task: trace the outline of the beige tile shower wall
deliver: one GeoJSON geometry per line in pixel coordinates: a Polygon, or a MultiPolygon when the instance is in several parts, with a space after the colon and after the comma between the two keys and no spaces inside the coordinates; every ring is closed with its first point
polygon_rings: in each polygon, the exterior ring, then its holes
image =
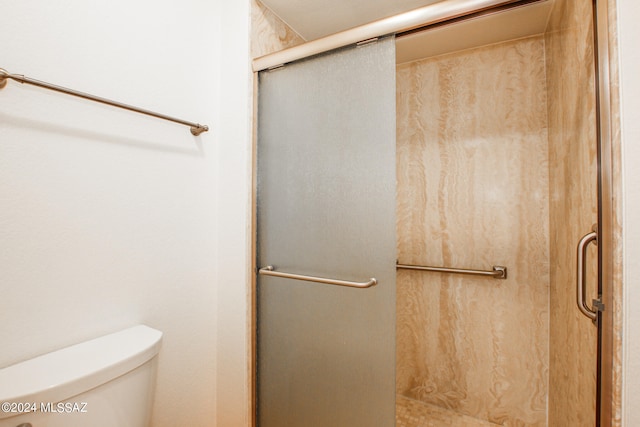
{"type": "Polygon", "coordinates": [[[622,200],[622,180],[621,129],[619,55],[618,36],[619,26],[616,0],[607,0],[609,35],[609,68],[611,99],[611,112],[612,166],[613,174],[612,181],[614,202],[613,207],[613,281],[612,285],[613,293],[613,362],[614,366],[613,373],[613,389],[612,404],[613,408],[612,421],[612,427],[620,427],[622,423],[622,356],[623,312],[622,307],[623,283],[622,200]]]}
{"type": "Polygon", "coordinates": [[[304,39],[300,36],[270,10],[257,0],[252,0],[251,4],[252,20],[251,49],[252,58],[258,57],[285,49],[303,43],[304,39]]]}
{"type": "Polygon", "coordinates": [[[508,280],[398,270],[397,327],[397,390],[400,394],[505,426],[546,426],[548,358],[548,282],[549,278],[548,169],[544,41],[541,36],[451,54],[400,66],[397,76],[398,259],[404,263],[482,269],[490,269],[492,265],[506,265],[508,269],[508,280]]]}
{"type": "MultiPolygon", "coordinates": [[[[595,426],[596,327],[577,310],[575,301],[576,263],[576,246],[580,238],[589,232],[593,224],[597,222],[597,175],[593,46],[591,0],[558,0],[553,10],[546,39],[547,55],[550,179],[551,256],[550,307],[550,364],[549,427],[579,426],[595,426]]],[[[591,247],[589,280],[592,285],[596,282],[596,250],[591,247]]],[[[589,301],[596,296],[590,285],[589,301]]]]}

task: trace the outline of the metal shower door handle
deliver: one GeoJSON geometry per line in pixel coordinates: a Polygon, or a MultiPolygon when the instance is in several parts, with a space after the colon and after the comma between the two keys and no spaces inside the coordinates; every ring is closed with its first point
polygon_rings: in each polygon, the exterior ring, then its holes
{"type": "MultiPolygon", "coordinates": [[[[576,292],[578,309],[587,317],[596,322],[598,311],[588,306],[586,300],[586,280],[587,282],[586,266],[587,248],[591,242],[597,242],[597,231],[592,231],[584,236],[579,242],[577,248],[577,281],[576,285],[577,293],[576,292]]],[[[594,225],[594,230],[596,229],[594,225]]]]}
{"type": "Polygon", "coordinates": [[[359,288],[368,288],[376,285],[377,281],[374,277],[365,282],[357,282],[311,276],[282,272],[276,271],[275,267],[269,265],[258,270],[259,275],[263,275],[272,276],[297,280],[313,282],[341,286],[359,288]]]}

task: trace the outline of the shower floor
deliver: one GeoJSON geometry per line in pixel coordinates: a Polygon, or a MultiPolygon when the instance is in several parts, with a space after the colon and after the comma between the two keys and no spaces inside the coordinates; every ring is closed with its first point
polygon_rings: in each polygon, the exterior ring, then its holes
{"type": "Polygon", "coordinates": [[[457,413],[453,411],[407,398],[398,394],[396,397],[396,427],[495,427],[500,425],[457,413]]]}

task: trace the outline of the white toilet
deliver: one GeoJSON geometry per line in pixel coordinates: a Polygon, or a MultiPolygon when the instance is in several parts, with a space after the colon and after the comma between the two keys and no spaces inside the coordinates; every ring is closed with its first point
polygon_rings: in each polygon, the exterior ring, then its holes
{"type": "Polygon", "coordinates": [[[41,356],[0,370],[0,427],[148,427],[154,390],[158,354],[163,333],[146,326],[140,325],[41,356]]]}

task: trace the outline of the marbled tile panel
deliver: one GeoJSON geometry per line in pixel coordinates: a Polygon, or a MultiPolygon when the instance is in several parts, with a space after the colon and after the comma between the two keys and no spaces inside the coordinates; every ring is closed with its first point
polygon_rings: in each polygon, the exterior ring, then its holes
{"type": "Polygon", "coordinates": [[[282,50],[299,44],[304,43],[304,39],[300,36],[269,9],[257,0],[252,0],[251,10],[252,15],[251,53],[252,59],[282,50]]]}
{"type": "MultiPolygon", "coordinates": [[[[595,108],[593,34],[591,0],[557,0],[553,9],[546,38],[549,135],[550,190],[550,244],[551,258],[550,295],[550,336],[549,427],[590,427],[595,425],[596,369],[597,353],[597,329],[593,323],[579,312],[576,306],[576,246],[581,237],[590,232],[593,224],[597,223],[597,152],[595,108]]],[[[597,267],[597,252],[593,244],[588,255],[588,301],[596,297],[597,267]]]]}
{"type": "Polygon", "coordinates": [[[613,347],[613,365],[612,427],[620,427],[622,423],[622,356],[623,312],[622,307],[623,284],[622,243],[622,178],[621,174],[622,164],[621,141],[620,96],[620,83],[617,34],[618,30],[616,0],[607,0],[609,35],[609,67],[611,104],[612,173],[613,199],[613,281],[612,285],[613,291],[613,336],[614,340],[613,347]]]}
{"type": "Polygon", "coordinates": [[[414,400],[398,395],[396,401],[396,427],[497,427],[500,425],[459,414],[453,411],[419,401],[414,400]]]}
{"type": "Polygon", "coordinates": [[[397,393],[463,414],[505,426],[546,426],[548,358],[549,252],[548,169],[544,40],[539,36],[446,55],[399,66],[397,76],[397,204],[398,258],[401,263],[481,269],[490,269],[492,265],[508,266],[508,280],[399,270],[397,277],[397,393]]]}

